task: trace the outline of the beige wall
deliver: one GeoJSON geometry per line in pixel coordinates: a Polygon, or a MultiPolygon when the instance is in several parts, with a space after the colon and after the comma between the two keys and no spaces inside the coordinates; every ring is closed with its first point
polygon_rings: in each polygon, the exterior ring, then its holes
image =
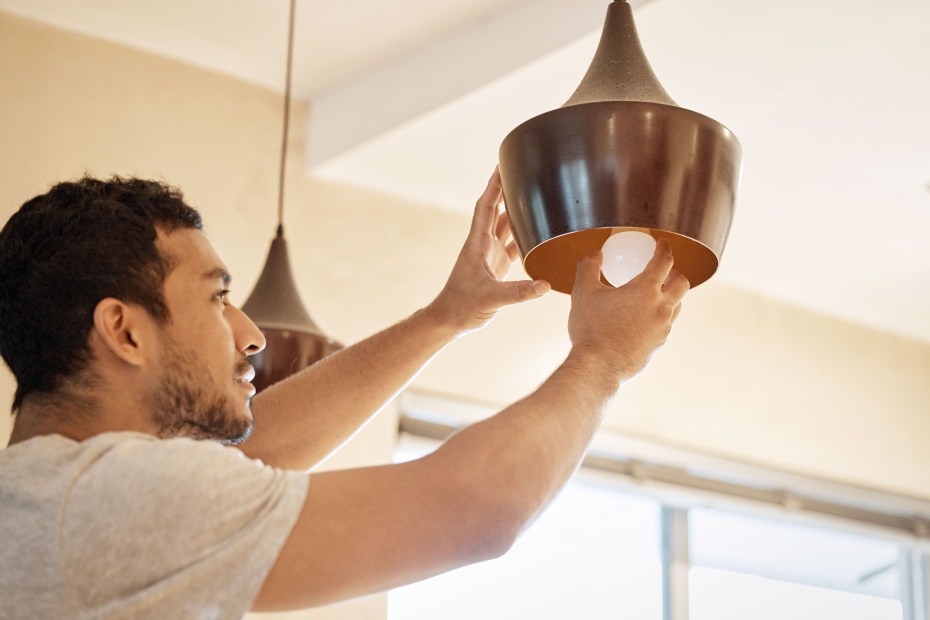
{"type": "MultiPolygon", "coordinates": [[[[713,282],[691,293],[672,339],[643,375],[623,389],[611,408],[608,428],[717,454],[930,499],[930,346],[836,321],[713,282]]],[[[263,89],[140,52],[53,29],[0,13],[0,198],[0,222],[51,182],[88,172],[103,175],[113,172],[161,177],[184,188],[190,202],[202,210],[210,236],[235,275],[234,296],[241,301],[256,278],[274,228],[277,144],[280,127],[280,97],[263,89]]],[[[348,344],[406,315],[428,301],[443,283],[469,223],[466,215],[450,213],[353,188],[314,181],[302,174],[304,106],[295,113],[286,221],[300,287],[311,313],[327,331],[348,344]]],[[[420,388],[505,404],[534,388],[566,353],[567,297],[553,295],[505,313],[487,329],[453,343],[416,381],[420,388]]],[[[381,416],[337,462],[341,466],[388,459],[394,434],[392,410],[381,416]]],[[[383,617],[383,596],[324,611],[325,617],[383,617]]],[[[0,403],[5,409],[12,397],[12,381],[0,374],[0,403]]],[[[8,415],[0,415],[0,439],[8,430],[8,415]]]]}
{"type": "MultiPolygon", "coordinates": [[[[930,499],[930,346],[835,320],[712,282],[691,292],[668,343],[656,354],[646,371],[622,388],[610,409],[604,426],[618,432],[749,463],[930,499]]],[[[431,390],[505,403],[526,393],[545,376],[545,368],[569,350],[563,327],[569,303],[563,296],[534,302],[500,317],[491,328],[455,343],[425,371],[418,384],[431,390]]]]}

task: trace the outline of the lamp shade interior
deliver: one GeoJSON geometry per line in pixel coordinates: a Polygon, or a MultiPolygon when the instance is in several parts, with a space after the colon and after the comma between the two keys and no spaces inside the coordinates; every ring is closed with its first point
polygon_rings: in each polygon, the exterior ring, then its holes
{"type": "Polygon", "coordinates": [[[693,287],[708,280],[718,267],[718,258],[708,247],[695,240],[673,232],[647,228],[620,227],[587,229],[555,237],[536,246],[525,257],[524,266],[528,274],[535,279],[546,279],[553,289],[565,293],[570,293],[573,288],[578,260],[599,251],[608,237],[615,233],[630,230],[644,232],[658,240],[664,238],[669,241],[675,260],[675,269],[681,271],[693,287]]]}

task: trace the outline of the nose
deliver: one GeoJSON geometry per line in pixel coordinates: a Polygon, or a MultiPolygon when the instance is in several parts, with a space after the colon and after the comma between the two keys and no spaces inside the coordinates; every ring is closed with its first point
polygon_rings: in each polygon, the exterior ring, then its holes
{"type": "Polygon", "coordinates": [[[255,324],[242,310],[237,307],[231,307],[236,319],[233,326],[234,332],[235,343],[237,350],[243,352],[247,357],[258,353],[264,349],[266,345],[266,340],[262,332],[255,324]]]}

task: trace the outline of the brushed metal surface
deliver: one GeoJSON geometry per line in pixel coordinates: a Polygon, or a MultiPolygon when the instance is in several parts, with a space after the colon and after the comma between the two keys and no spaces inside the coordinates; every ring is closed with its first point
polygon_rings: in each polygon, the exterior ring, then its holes
{"type": "Polygon", "coordinates": [[[626,1],[616,0],[609,5],[599,44],[588,70],[576,90],[562,107],[600,101],[644,101],[677,105],[665,90],[655,75],[641,45],[630,6],[626,1]]]}
{"type": "Polygon", "coordinates": [[[734,135],[723,125],[703,115],[675,106],[647,102],[613,101],[568,106],[535,117],[517,127],[505,139],[500,150],[500,166],[506,209],[529,276],[548,280],[555,290],[570,293],[578,258],[597,251],[613,230],[639,229],[670,240],[677,267],[695,287],[708,279],[717,269],[731,225],[740,171],[741,147],[734,135]]]}
{"type": "Polygon", "coordinates": [[[266,348],[261,352],[251,357],[250,361],[255,369],[255,377],[252,383],[258,392],[275,383],[315,363],[328,355],[344,348],[341,344],[320,334],[269,328],[259,325],[267,341],[266,348]]]}

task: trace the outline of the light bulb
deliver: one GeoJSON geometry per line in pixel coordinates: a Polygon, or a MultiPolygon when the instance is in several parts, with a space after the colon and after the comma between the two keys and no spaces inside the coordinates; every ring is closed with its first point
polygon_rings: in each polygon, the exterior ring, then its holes
{"type": "Polygon", "coordinates": [[[656,244],[656,240],[649,234],[637,231],[626,231],[617,233],[609,237],[602,247],[603,259],[602,272],[607,280],[615,287],[620,287],[639,275],[654,255],[656,244]]]}

